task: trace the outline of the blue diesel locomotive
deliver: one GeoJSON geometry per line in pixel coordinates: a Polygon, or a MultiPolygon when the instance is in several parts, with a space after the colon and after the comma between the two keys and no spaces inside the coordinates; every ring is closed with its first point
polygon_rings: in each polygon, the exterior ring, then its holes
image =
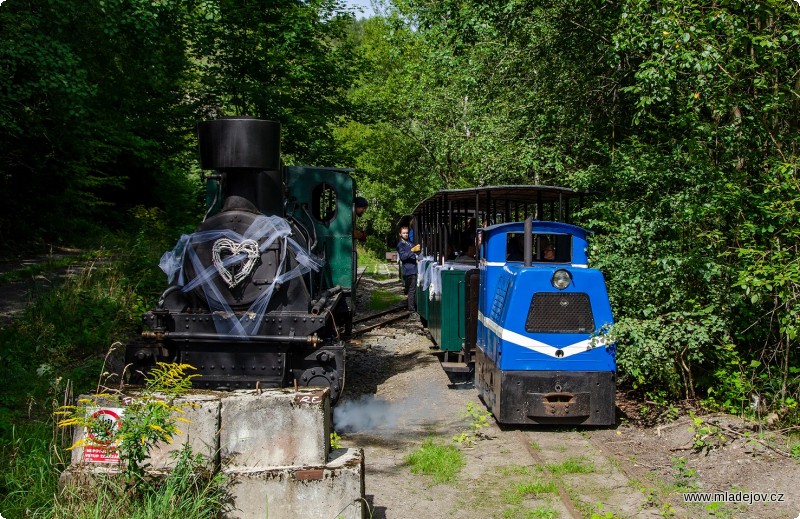
{"type": "Polygon", "coordinates": [[[609,425],[615,422],[616,365],[614,344],[606,339],[606,330],[614,323],[602,272],[587,266],[587,231],[570,223],[570,201],[582,203],[584,193],[550,186],[495,186],[470,189],[442,191],[428,198],[415,209],[411,222],[416,240],[422,247],[417,290],[419,315],[442,353],[442,367],[449,372],[473,373],[478,394],[500,424],[564,424],[609,425]]]}
{"type": "Polygon", "coordinates": [[[579,227],[559,222],[529,221],[494,225],[483,230],[480,265],[480,288],[475,366],[475,384],[483,400],[500,423],[579,423],[589,425],[609,425],[614,423],[615,369],[615,349],[613,344],[607,344],[603,332],[614,322],[602,273],[587,267],[586,248],[586,231],[579,227]]]}

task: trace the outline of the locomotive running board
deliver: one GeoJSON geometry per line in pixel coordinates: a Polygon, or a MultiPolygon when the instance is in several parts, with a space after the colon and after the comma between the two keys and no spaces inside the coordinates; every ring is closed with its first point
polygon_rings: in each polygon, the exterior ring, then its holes
{"type": "Polygon", "coordinates": [[[469,355],[471,362],[464,362],[467,355],[463,350],[459,352],[444,351],[438,353],[444,353],[440,363],[444,372],[455,373],[469,373],[473,371],[474,367],[474,362],[473,355],[469,355]],[[451,357],[455,358],[456,362],[450,361],[451,357]]]}
{"type": "Polygon", "coordinates": [[[441,362],[441,365],[444,371],[446,372],[467,373],[471,371],[470,365],[462,362],[441,362]]]}

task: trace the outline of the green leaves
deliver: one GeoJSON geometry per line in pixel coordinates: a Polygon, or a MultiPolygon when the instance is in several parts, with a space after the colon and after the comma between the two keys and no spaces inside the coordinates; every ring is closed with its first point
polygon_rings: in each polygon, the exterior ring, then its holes
{"type": "Polygon", "coordinates": [[[208,110],[227,115],[249,115],[281,121],[284,130],[283,153],[288,162],[332,164],[340,157],[332,147],[331,126],[338,118],[347,116],[348,103],[344,94],[352,82],[355,62],[345,32],[353,17],[332,1],[298,2],[291,0],[243,3],[231,0],[216,0],[203,6],[203,15],[197,19],[195,56],[203,89],[199,91],[208,99],[208,110]]]}

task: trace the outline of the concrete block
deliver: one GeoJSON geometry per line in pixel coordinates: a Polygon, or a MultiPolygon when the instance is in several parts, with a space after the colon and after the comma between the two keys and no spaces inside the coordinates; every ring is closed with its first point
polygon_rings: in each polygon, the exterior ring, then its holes
{"type": "Polygon", "coordinates": [[[100,464],[76,463],[74,462],[59,475],[59,487],[63,488],[67,487],[96,488],[103,479],[113,478],[119,475],[122,471],[120,464],[100,464]]]}
{"type": "Polygon", "coordinates": [[[184,411],[181,417],[187,419],[190,423],[180,422],[176,425],[182,432],[174,436],[171,444],[161,442],[152,450],[148,462],[153,470],[172,468],[176,465],[173,453],[180,451],[186,443],[191,447],[193,455],[202,454],[208,461],[209,468],[216,466],[218,461],[218,436],[221,402],[221,394],[193,394],[176,400],[177,405],[187,404],[182,407],[184,411]]]}
{"type": "Polygon", "coordinates": [[[366,507],[364,497],[364,458],[362,449],[338,449],[331,453],[330,461],[325,466],[291,467],[264,469],[225,469],[224,473],[229,477],[229,489],[234,509],[225,514],[226,519],[247,519],[261,517],[272,519],[364,519],[366,507]]]}
{"type": "MultiPolygon", "coordinates": [[[[194,454],[201,454],[207,458],[210,469],[217,465],[219,420],[222,394],[205,393],[188,395],[175,400],[184,411],[180,416],[191,423],[178,422],[178,427],[182,432],[173,437],[172,445],[162,441],[152,449],[150,457],[147,461],[153,470],[172,468],[176,465],[171,453],[178,451],[186,444],[190,445],[194,454]]],[[[112,452],[103,455],[103,447],[89,445],[77,447],[72,450],[71,460],[72,464],[81,464],[85,462],[89,464],[118,465],[118,457],[112,452]]],[[[116,428],[118,421],[124,420],[124,407],[114,407],[120,405],[119,402],[99,400],[95,413],[102,412],[110,429],[116,428]]],[[[86,437],[86,429],[76,426],[73,431],[73,444],[86,437]]],[[[124,399],[137,398],[134,393],[124,399]]]]}
{"type": "Polygon", "coordinates": [[[298,390],[275,389],[256,391],[236,391],[222,398],[219,440],[221,465],[231,470],[250,469],[263,469],[271,467],[306,466],[321,466],[325,464],[330,446],[330,402],[328,389],[318,388],[302,388],[298,390]]]}

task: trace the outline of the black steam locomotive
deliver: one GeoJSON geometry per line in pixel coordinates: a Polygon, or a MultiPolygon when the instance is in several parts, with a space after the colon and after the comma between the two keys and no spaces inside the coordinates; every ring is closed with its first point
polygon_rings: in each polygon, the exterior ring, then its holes
{"type": "Polygon", "coordinates": [[[329,386],[333,402],[339,397],[344,385],[345,353],[343,338],[350,330],[353,316],[355,256],[352,236],[354,183],[347,169],[284,166],[280,157],[280,123],[243,117],[202,122],[198,129],[201,168],[216,171],[208,177],[213,195],[206,218],[193,234],[182,236],[175,248],[162,256],[161,265],[171,285],[162,295],[156,308],[144,314],[142,339],[126,347],[126,363],[130,373],[141,376],[158,362],[178,362],[192,365],[200,376],[194,379],[194,386],[213,389],[302,386],[329,386]]]}

